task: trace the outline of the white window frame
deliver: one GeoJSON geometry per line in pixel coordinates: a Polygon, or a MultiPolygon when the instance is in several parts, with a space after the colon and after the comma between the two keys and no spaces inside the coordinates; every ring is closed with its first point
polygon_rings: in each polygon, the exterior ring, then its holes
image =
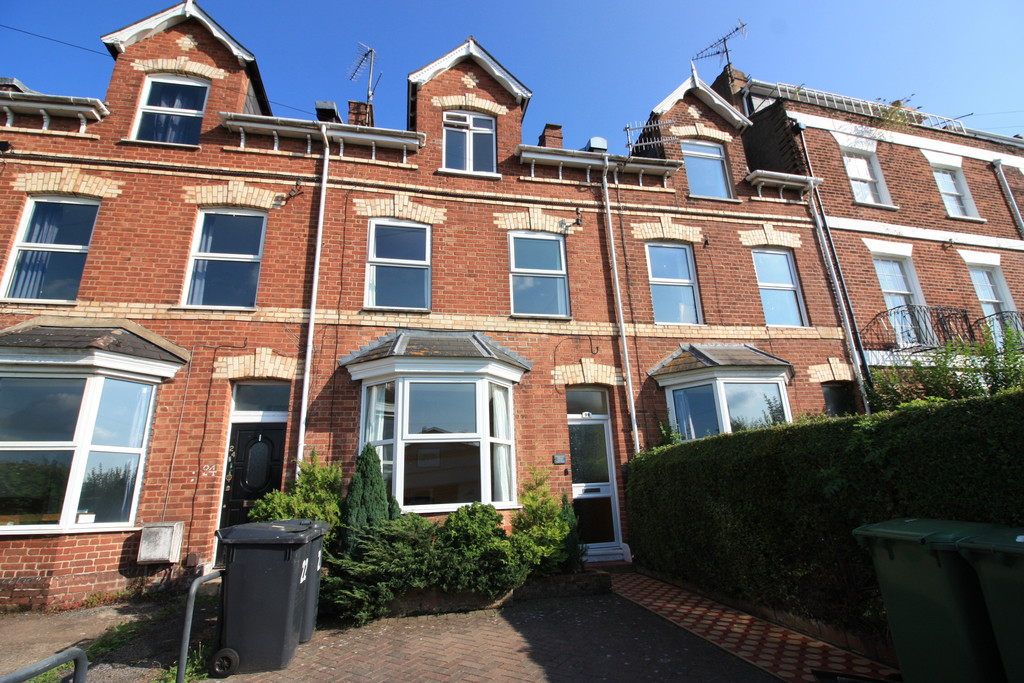
{"type": "Polygon", "coordinates": [[[9,292],[16,278],[17,263],[21,254],[28,251],[59,253],[88,254],[90,244],[82,246],[31,242],[25,241],[39,204],[70,204],[97,207],[97,214],[93,224],[93,235],[101,202],[97,200],[59,196],[38,195],[29,197],[18,231],[18,237],[10,253],[2,284],[3,299],[15,301],[73,302],[78,299],[62,299],[15,297],[9,292]]]}
{"type": "Polygon", "coordinates": [[[793,251],[788,249],[764,247],[751,250],[755,272],[758,282],[759,293],[765,290],[792,292],[800,321],[798,325],[792,325],[769,322],[768,313],[762,297],[762,309],[764,314],[766,326],[779,327],[808,327],[808,318],[803,299],[793,251]],[[780,255],[786,258],[790,276],[790,283],[778,283],[762,282],[757,267],[756,257],[758,253],[780,255]]]}
{"type": "Polygon", "coordinates": [[[370,221],[368,241],[368,256],[364,302],[366,308],[393,310],[417,310],[430,311],[432,304],[432,225],[399,219],[385,218],[377,218],[370,221]],[[376,274],[378,266],[415,269],[427,272],[424,296],[425,306],[386,306],[376,302],[376,274]],[[380,225],[423,230],[425,234],[425,252],[423,260],[388,259],[376,256],[376,229],[380,225]]]}
{"type": "Polygon", "coordinates": [[[899,208],[894,206],[886,184],[884,178],[877,154],[877,140],[832,131],[832,135],[839,145],[846,173],[849,181],[855,204],[892,209],[899,208]],[[868,177],[860,177],[855,175],[847,161],[852,158],[864,159],[868,167],[868,177]],[[872,195],[870,199],[858,198],[857,187],[858,182],[872,190],[872,195]]]}
{"type": "MultiPolygon", "coordinates": [[[[788,371],[777,366],[764,368],[748,367],[719,368],[710,371],[688,372],[683,375],[672,378],[658,379],[659,383],[666,392],[670,424],[674,425],[684,440],[688,440],[685,432],[681,427],[676,412],[674,391],[702,386],[711,386],[715,403],[716,415],[720,434],[732,433],[726,390],[726,386],[739,384],[774,386],[778,388],[786,423],[792,422],[792,415],[789,403],[787,388],[788,371]]],[[[697,439],[706,437],[693,437],[697,439]]]]}
{"type": "Polygon", "coordinates": [[[142,142],[189,146],[198,146],[199,142],[198,136],[194,142],[178,142],[140,138],[139,135],[145,115],[164,115],[199,119],[201,128],[209,98],[210,82],[196,78],[164,73],[148,75],[141,94],[138,109],[132,131],[132,139],[142,142]],[[167,83],[199,87],[203,87],[205,92],[201,109],[191,109],[168,107],[147,104],[154,83],[167,83]]]}
{"type": "Polygon", "coordinates": [[[418,362],[406,358],[394,363],[376,364],[365,370],[351,368],[354,378],[364,380],[361,396],[360,443],[370,443],[381,453],[381,446],[392,445],[392,460],[381,457],[383,468],[392,467],[392,493],[404,511],[421,513],[450,512],[473,502],[488,503],[502,510],[517,507],[517,486],[513,386],[522,374],[490,363],[485,364],[449,359],[418,362]],[[404,453],[406,446],[431,443],[479,443],[480,465],[480,500],[455,503],[408,505],[404,503],[405,467],[404,453]],[[446,383],[469,384],[474,385],[476,431],[464,433],[409,434],[408,425],[411,387],[419,383],[446,383]],[[367,417],[369,396],[373,387],[394,383],[393,439],[367,440],[367,417]],[[509,500],[495,500],[492,481],[493,475],[491,457],[493,444],[508,446],[510,462],[509,500]],[[491,434],[490,393],[492,385],[503,388],[508,400],[508,438],[501,438],[491,434]]]}
{"type": "Polygon", "coordinates": [[[190,258],[182,295],[182,307],[222,310],[256,310],[260,283],[262,276],[262,259],[267,230],[267,213],[263,211],[225,207],[200,209],[194,232],[190,258]],[[196,267],[199,261],[254,263],[259,265],[252,306],[239,306],[189,303],[196,267]],[[263,219],[258,254],[235,254],[219,252],[202,252],[200,248],[205,220],[208,215],[233,215],[259,217],[263,219]]]}
{"type": "Polygon", "coordinates": [[[557,318],[562,319],[571,317],[571,303],[569,297],[568,271],[566,246],[564,236],[552,233],[532,231],[509,231],[508,237],[510,264],[510,290],[511,312],[513,316],[544,318],[557,318]],[[515,282],[518,277],[541,277],[560,280],[565,306],[564,312],[556,313],[545,313],[523,312],[517,310],[515,295],[515,282]],[[524,239],[556,241],[559,245],[562,268],[558,270],[552,270],[521,268],[517,266],[515,255],[515,239],[524,239]]]}
{"type": "MultiPolygon", "coordinates": [[[[873,267],[885,305],[885,310],[893,310],[895,307],[889,305],[886,294],[908,297],[905,305],[922,306],[926,305],[913,262],[912,255],[912,245],[903,243],[894,243],[866,238],[861,238],[871,253],[873,267]],[[878,276],[876,262],[880,260],[899,263],[907,290],[886,290],[878,276]]],[[[897,344],[901,347],[915,346],[920,343],[922,335],[927,339],[930,335],[930,330],[920,330],[916,321],[912,320],[909,326],[890,316],[890,322],[897,336],[897,344]],[[913,335],[908,336],[899,330],[910,329],[913,335]]],[[[924,324],[931,324],[926,320],[924,324]]]]}
{"type": "Polygon", "coordinates": [[[681,146],[682,155],[685,167],[687,157],[718,161],[725,190],[725,195],[701,194],[694,192],[691,180],[690,168],[686,169],[688,186],[691,196],[718,199],[734,199],[734,192],[729,172],[725,147],[720,143],[694,138],[681,141],[681,145],[688,144],[707,149],[707,151],[688,150],[681,146]]]}
{"type": "Polygon", "coordinates": [[[2,451],[49,450],[74,451],[60,519],[57,524],[17,525],[0,525],[0,535],[47,535],[127,530],[135,528],[135,520],[146,469],[146,463],[159,383],[163,380],[174,376],[179,366],[173,363],[145,359],[98,351],[72,351],[29,349],[2,349],[0,353],[0,376],[25,379],[40,378],[83,379],[85,384],[74,435],[71,441],[10,441],[2,443],[2,451]],[[129,518],[123,522],[98,523],[79,517],[78,506],[90,451],[137,454],[138,462],[129,518]],[[109,379],[121,380],[151,386],[141,443],[138,447],[111,446],[92,443],[104,383],[109,379]]]}
{"type": "Polygon", "coordinates": [[[962,170],[962,157],[954,155],[926,150],[921,150],[931,167],[934,180],[948,217],[956,219],[981,220],[962,170]],[[943,189],[939,179],[940,175],[948,176],[954,187],[953,191],[943,189]],[[951,211],[951,203],[956,209],[951,211]]]}
{"type": "Polygon", "coordinates": [[[497,176],[497,121],[495,117],[466,110],[449,110],[443,112],[442,122],[443,128],[442,153],[443,159],[442,168],[447,171],[476,175],[497,176]],[[490,168],[478,170],[474,168],[475,162],[474,151],[476,137],[490,136],[493,161],[490,168]],[[449,159],[449,149],[448,145],[449,131],[464,131],[466,156],[464,160],[449,159]],[[473,119],[489,120],[491,124],[490,128],[477,125],[473,119]]]}
{"type": "Polygon", "coordinates": [[[647,257],[648,273],[652,302],[652,313],[655,324],[674,325],[691,325],[703,323],[699,288],[696,273],[692,245],[678,242],[648,242],[645,246],[647,257]],[[654,286],[668,286],[691,290],[693,295],[695,310],[695,320],[691,322],[685,321],[673,321],[659,320],[654,305],[654,286]],[[656,277],[653,272],[651,254],[651,247],[677,250],[682,251],[688,270],[693,277],[685,279],[656,277]]]}

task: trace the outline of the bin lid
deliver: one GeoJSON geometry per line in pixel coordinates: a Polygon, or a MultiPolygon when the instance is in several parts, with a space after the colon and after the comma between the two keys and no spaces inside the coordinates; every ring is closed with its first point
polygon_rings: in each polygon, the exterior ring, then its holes
{"type": "Polygon", "coordinates": [[[1004,527],[1003,528],[963,539],[957,542],[957,548],[978,552],[995,553],[1024,557],[1024,527],[1004,527]]]}
{"type": "Polygon", "coordinates": [[[316,538],[323,535],[324,531],[321,526],[310,521],[293,519],[267,522],[245,523],[217,530],[216,535],[224,544],[292,544],[299,545],[307,543],[316,538]]]}
{"type": "Polygon", "coordinates": [[[869,538],[876,538],[924,544],[934,550],[955,550],[957,540],[1003,528],[997,525],[986,523],[914,518],[905,518],[861,526],[853,531],[854,535],[869,538]]]}

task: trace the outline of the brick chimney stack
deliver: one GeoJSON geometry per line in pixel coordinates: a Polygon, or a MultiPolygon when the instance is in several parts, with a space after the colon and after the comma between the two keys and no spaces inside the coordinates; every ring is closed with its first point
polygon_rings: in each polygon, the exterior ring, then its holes
{"type": "Polygon", "coordinates": [[[352,125],[374,127],[373,107],[372,103],[353,101],[349,101],[348,123],[352,125]]]}
{"type": "Polygon", "coordinates": [[[563,135],[562,126],[556,124],[546,123],[543,132],[540,137],[538,143],[539,146],[559,149],[563,148],[563,135]]]}

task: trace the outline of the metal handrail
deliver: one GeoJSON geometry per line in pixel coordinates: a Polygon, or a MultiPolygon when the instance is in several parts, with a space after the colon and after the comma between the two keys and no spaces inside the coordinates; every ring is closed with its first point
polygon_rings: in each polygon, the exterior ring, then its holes
{"type": "Polygon", "coordinates": [[[190,587],[186,603],[186,610],[182,636],[179,648],[179,655],[177,667],[176,683],[184,683],[186,674],[189,644],[192,626],[195,600],[200,586],[204,583],[220,577],[223,573],[220,569],[195,579],[190,587]]]}
{"type": "Polygon", "coordinates": [[[975,341],[975,332],[966,309],[948,306],[905,305],[888,309],[877,314],[862,328],[861,333],[865,348],[871,350],[892,350],[912,353],[934,348],[950,341],[975,341]]]}
{"type": "Polygon", "coordinates": [[[74,661],[75,665],[73,679],[73,683],[86,683],[89,662],[85,651],[75,646],[62,651],[45,659],[14,672],[0,677],[0,683],[23,683],[60,666],[70,661],[74,661]]]}
{"type": "Polygon", "coordinates": [[[1020,312],[1016,311],[1003,311],[998,313],[992,314],[978,319],[974,321],[973,326],[976,336],[981,336],[985,330],[989,330],[998,333],[1012,328],[1019,336],[1024,336],[1024,318],[1020,312]]]}

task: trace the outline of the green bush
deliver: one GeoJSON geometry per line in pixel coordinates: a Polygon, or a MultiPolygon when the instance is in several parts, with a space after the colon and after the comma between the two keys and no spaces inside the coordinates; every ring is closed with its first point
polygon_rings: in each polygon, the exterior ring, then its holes
{"type": "Polygon", "coordinates": [[[478,502],[458,509],[449,516],[439,531],[435,547],[439,563],[439,587],[448,592],[471,591],[495,598],[523,583],[530,570],[528,545],[533,545],[527,539],[515,536],[509,537],[502,527],[502,517],[493,507],[478,502]]]}
{"type": "Polygon", "coordinates": [[[273,490],[258,500],[249,511],[248,519],[254,522],[287,519],[312,519],[326,522],[332,526],[325,537],[324,548],[333,549],[341,531],[341,497],[343,477],[341,467],[321,462],[314,450],[309,458],[300,463],[295,480],[288,492],[273,490]]]}
{"type": "Polygon", "coordinates": [[[1021,492],[1024,488],[1024,392],[1016,391],[989,397],[915,405],[897,412],[781,426],[707,438],[644,453],[632,462],[626,488],[631,548],[638,563],[708,590],[819,620],[873,637],[885,629],[875,576],[868,553],[857,545],[851,531],[859,525],[909,516],[1024,525],[1021,492]]]}
{"type": "Polygon", "coordinates": [[[552,495],[546,483],[547,477],[541,473],[534,472],[531,478],[523,484],[520,496],[521,509],[512,516],[512,527],[514,535],[521,539],[527,562],[533,566],[532,573],[543,576],[561,571],[569,559],[569,553],[565,541],[572,531],[571,521],[564,513],[562,504],[552,495]]]}
{"type": "Polygon", "coordinates": [[[375,447],[366,443],[358,458],[355,472],[350,483],[342,508],[342,519],[343,523],[342,542],[345,553],[351,553],[356,550],[359,538],[366,530],[385,521],[396,518],[400,513],[397,503],[388,491],[382,472],[381,463],[375,447]]]}

